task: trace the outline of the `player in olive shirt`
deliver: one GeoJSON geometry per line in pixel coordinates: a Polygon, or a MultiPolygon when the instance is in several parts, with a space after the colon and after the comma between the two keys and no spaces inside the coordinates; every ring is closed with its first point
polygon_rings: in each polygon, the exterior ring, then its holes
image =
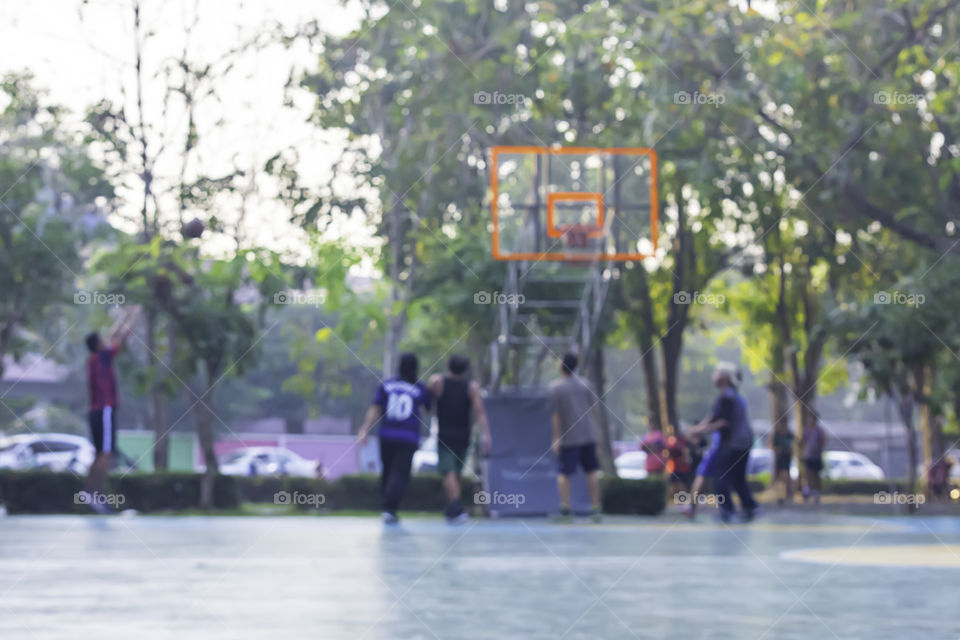
{"type": "Polygon", "coordinates": [[[561,505],[561,518],[571,517],[570,500],[570,476],[574,474],[578,466],[582,467],[587,477],[594,521],[599,520],[601,506],[599,480],[597,473],[599,466],[596,450],[596,427],[592,411],[596,399],[586,381],[575,375],[578,359],[575,354],[567,353],[561,361],[561,379],[550,385],[549,402],[553,432],[552,450],[559,460],[558,489],[561,505]]]}

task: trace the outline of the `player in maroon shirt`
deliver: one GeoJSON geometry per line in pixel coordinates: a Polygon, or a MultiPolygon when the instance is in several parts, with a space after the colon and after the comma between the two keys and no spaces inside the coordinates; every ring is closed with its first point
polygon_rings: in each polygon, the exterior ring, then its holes
{"type": "Polygon", "coordinates": [[[90,352],[86,364],[89,398],[89,420],[91,436],[97,454],[89,470],[86,482],[88,504],[96,511],[104,513],[112,511],[105,502],[97,499],[97,492],[103,492],[112,454],[116,446],[116,433],[115,412],[117,404],[117,387],[113,364],[115,356],[131,332],[135,320],[140,311],[140,307],[134,307],[122,315],[112,329],[105,343],[97,332],[89,333],[84,340],[90,352]]]}

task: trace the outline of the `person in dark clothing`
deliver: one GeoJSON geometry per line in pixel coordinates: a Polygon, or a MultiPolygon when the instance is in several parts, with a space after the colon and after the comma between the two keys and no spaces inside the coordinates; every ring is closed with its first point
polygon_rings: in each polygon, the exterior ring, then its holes
{"type": "Polygon", "coordinates": [[[770,434],[769,443],[774,456],[773,476],[772,481],[775,487],[782,487],[782,493],[777,498],[779,506],[791,501],[792,496],[792,488],[791,469],[794,441],[794,437],[785,421],[780,420],[774,427],[770,434]]]}
{"type": "Polygon", "coordinates": [[[713,372],[713,383],[720,391],[709,416],[693,429],[698,433],[704,433],[716,430],[720,432],[720,442],[715,455],[717,469],[714,484],[719,503],[720,517],[725,522],[731,520],[735,512],[732,500],[731,490],[738,494],[743,512],[742,517],[745,522],[750,520],[757,514],[757,505],[748,484],[746,474],[750,451],[753,443],[753,435],[745,401],[736,389],[741,377],[735,366],[729,363],[719,363],[713,372]]]}
{"type": "Polygon", "coordinates": [[[489,453],[491,442],[489,426],[484,408],[479,384],[468,377],[469,361],[466,357],[454,355],[449,358],[446,375],[437,374],[430,377],[428,388],[436,402],[436,413],[438,424],[438,470],[441,475],[447,502],[444,515],[449,523],[459,523],[465,521],[467,517],[461,502],[461,476],[471,438],[471,427],[475,421],[481,428],[481,444],[484,454],[489,453]]]}
{"type": "Polygon", "coordinates": [[[140,312],[140,307],[132,307],[123,313],[111,330],[105,342],[96,331],[87,335],[85,341],[89,354],[86,365],[89,400],[88,415],[91,439],[96,453],[95,458],[89,469],[83,494],[87,504],[98,513],[110,513],[114,510],[102,498],[112,456],[116,448],[117,431],[115,414],[117,407],[117,383],[114,368],[114,360],[123,344],[132,332],[135,321],[140,312]]]}
{"type": "Polygon", "coordinates": [[[379,439],[381,463],[381,490],[383,502],[382,521],[390,526],[399,522],[397,514],[398,508],[409,481],[413,456],[418,447],[423,420],[420,413],[421,408],[429,412],[431,402],[430,395],[425,385],[418,381],[418,359],[413,353],[401,354],[397,376],[381,383],[358,435],[360,446],[365,445],[372,427],[380,422],[379,439]]]}

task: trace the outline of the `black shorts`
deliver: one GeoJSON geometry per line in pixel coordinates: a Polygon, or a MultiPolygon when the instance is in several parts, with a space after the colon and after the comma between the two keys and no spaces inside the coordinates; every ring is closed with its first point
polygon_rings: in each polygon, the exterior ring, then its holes
{"type": "Polygon", "coordinates": [[[814,472],[818,474],[822,471],[824,467],[823,463],[822,458],[813,458],[809,459],[805,459],[804,464],[807,470],[814,472]]]}
{"type": "Polygon", "coordinates": [[[774,463],[774,473],[777,474],[785,471],[789,472],[791,465],[791,457],[790,453],[784,454],[777,453],[779,454],[775,454],[774,463]]]}
{"type": "Polygon", "coordinates": [[[566,476],[574,475],[579,465],[586,473],[590,473],[595,471],[599,468],[599,464],[596,452],[596,447],[594,443],[589,443],[582,445],[561,447],[559,462],[559,474],[566,476]]]}
{"type": "Polygon", "coordinates": [[[97,453],[112,453],[116,448],[116,434],[115,413],[112,408],[107,407],[101,410],[91,410],[89,413],[89,422],[91,438],[97,453]]]}

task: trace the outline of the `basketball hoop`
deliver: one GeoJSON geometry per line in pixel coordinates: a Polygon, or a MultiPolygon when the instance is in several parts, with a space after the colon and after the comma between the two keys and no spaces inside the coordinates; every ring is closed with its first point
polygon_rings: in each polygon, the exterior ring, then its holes
{"type": "Polygon", "coordinates": [[[596,230],[593,227],[581,224],[572,224],[561,228],[564,240],[567,247],[577,249],[581,249],[587,247],[591,232],[596,230]]]}
{"type": "Polygon", "coordinates": [[[591,239],[598,237],[598,231],[602,234],[602,230],[593,225],[575,223],[557,228],[561,233],[565,247],[571,251],[565,251],[565,258],[564,263],[570,266],[588,266],[597,260],[594,253],[588,250],[591,239]]]}

